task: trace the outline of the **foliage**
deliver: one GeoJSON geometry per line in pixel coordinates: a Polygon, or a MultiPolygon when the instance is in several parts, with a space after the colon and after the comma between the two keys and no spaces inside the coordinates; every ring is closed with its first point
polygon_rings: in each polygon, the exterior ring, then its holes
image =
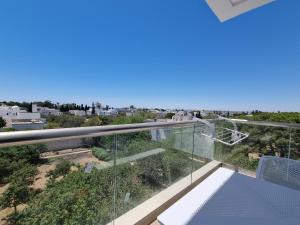
{"type": "Polygon", "coordinates": [[[167,113],[165,117],[167,119],[172,119],[172,117],[176,114],[174,113],[167,113]]]}
{"type": "Polygon", "coordinates": [[[102,119],[101,121],[100,117],[96,116],[92,116],[94,117],[87,118],[84,122],[82,126],[98,126],[102,125],[102,119]]]}
{"type": "Polygon", "coordinates": [[[54,178],[61,176],[65,176],[70,170],[71,166],[71,163],[69,161],[65,160],[59,160],[61,161],[57,164],[55,169],[49,172],[48,172],[47,176],[52,176],[54,178]]]}
{"type": "Polygon", "coordinates": [[[39,153],[44,147],[43,145],[29,145],[25,146],[21,146],[2,148],[0,150],[0,183],[5,183],[9,181],[8,178],[16,171],[20,170],[25,167],[26,169],[30,164],[34,165],[40,162],[39,153]]]}
{"type": "Polygon", "coordinates": [[[2,101],[1,103],[0,101],[0,105],[5,104],[3,105],[12,106],[18,106],[22,108],[24,108],[28,110],[30,109],[30,107],[31,103],[29,102],[22,102],[6,101],[2,101]]]}
{"type": "Polygon", "coordinates": [[[242,115],[235,117],[237,118],[250,120],[259,121],[264,121],[283,122],[287,122],[300,123],[300,113],[298,112],[279,112],[275,113],[267,112],[256,112],[250,116],[246,115],[242,115]]]}
{"type": "Polygon", "coordinates": [[[1,128],[6,126],[6,122],[1,116],[0,118],[0,128],[1,128]]]}
{"type": "Polygon", "coordinates": [[[95,157],[99,159],[99,160],[108,161],[112,159],[112,155],[106,150],[102,148],[98,147],[93,147],[92,149],[92,153],[95,157]]]}
{"type": "Polygon", "coordinates": [[[27,185],[31,185],[34,181],[34,177],[37,173],[37,168],[34,166],[28,163],[23,160],[19,160],[21,161],[13,162],[12,163],[13,172],[12,174],[9,178],[9,181],[12,182],[18,180],[22,180],[22,184],[23,183],[27,185]]]}
{"type": "Polygon", "coordinates": [[[116,124],[114,125],[121,124],[126,124],[139,123],[143,123],[145,121],[145,117],[143,115],[139,114],[138,115],[130,116],[129,117],[125,116],[118,116],[113,120],[112,124],[116,124]]]}
{"type": "Polygon", "coordinates": [[[219,160],[244,168],[252,170],[256,169],[258,164],[258,160],[252,159],[249,156],[249,154],[267,155],[284,157],[288,157],[289,151],[288,153],[290,131],[292,134],[291,150],[290,155],[292,159],[300,159],[300,130],[292,131],[288,129],[275,127],[259,126],[249,125],[243,124],[239,124],[238,129],[243,132],[249,134],[249,137],[239,144],[235,145],[231,147],[223,145],[219,143],[215,143],[215,157],[219,160]]]}
{"type": "MultiPolygon", "coordinates": [[[[85,173],[81,171],[69,173],[63,180],[56,182],[50,186],[42,193],[38,195],[29,203],[29,207],[22,212],[23,216],[20,222],[23,224],[37,225],[48,225],[71,224],[75,225],[86,224],[107,224],[111,219],[113,194],[112,175],[112,169],[104,169],[102,170],[94,170],[90,173],[85,173]]],[[[136,167],[128,165],[125,165],[118,167],[119,175],[123,178],[118,180],[118,187],[116,194],[116,202],[118,210],[118,213],[123,213],[127,206],[124,203],[124,197],[127,192],[130,192],[132,198],[137,200],[142,198],[145,194],[142,184],[138,181],[137,176],[138,171],[136,167]]]]}
{"type": "Polygon", "coordinates": [[[48,122],[47,128],[51,129],[54,128],[63,128],[78,127],[82,126],[84,124],[85,120],[83,117],[66,114],[63,114],[59,116],[50,116],[47,118],[47,122],[48,122]]]}
{"type": "Polygon", "coordinates": [[[217,118],[217,114],[212,112],[210,112],[206,115],[201,117],[204,119],[216,119],[217,118]]]}
{"type": "Polygon", "coordinates": [[[8,188],[0,199],[0,204],[2,208],[10,207],[14,207],[15,214],[17,211],[17,207],[19,204],[26,203],[29,199],[30,194],[30,190],[29,186],[25,183],[23,183],[21,179],[19,180],[14,180],[10,183],[8,188]]]}
{"type": "Polygon", "coordinates": [[[36,102],[34,103],[41,107],[56,108],[56,104],[52,103],[50,100],[46,100],[42,102],[36,102]]]}
{"type": "Polygon", "coordinates": [[[24,160],[28,162],[33,164],[37,164],[38,163],[40,159],[39,156],[39,152],[43,150],[45,147],[42,145],[27,145],[23,146],[18,146],[2,148],[0,150],[0,158],[6,159],[7,160],[11,162],[14,161],[24,160]]]}
{"type": "Polygon", "coordinates": [[[0,129],[0,132],[6,132],[17,131],[13,128],[6,128],[8,127],[0,129]]]}
{"type": "MultiPolygon", "coordinates": [[[[0,204],[1,208],[12,207],[14,208],[14,214],[18,213],[17,212],[17,207],[19,204],[23,204],[27,202],[30,198],[31,196],[31,192],[32,192],[29,186],[29,185],[33,184],[34,180],[34,177],[37,173],[37,169],[33,166],[23,161],[22,160],[23,165],[19,168],[15,168],[15,169],[13,173],[9,178],[10,182],[8,188],[3,194],[0,199],[0,204]]],[[[14,224],[14,220],[12,220],[11,223],[14,224]]],[[[20,161],[17,162],[20,164],[20,161]]]]}

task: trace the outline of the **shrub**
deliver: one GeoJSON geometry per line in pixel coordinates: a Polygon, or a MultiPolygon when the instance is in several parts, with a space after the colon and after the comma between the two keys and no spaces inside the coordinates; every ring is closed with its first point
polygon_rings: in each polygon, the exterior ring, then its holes
{"type": "Polygon", "coordinates": [[[65,160],[61,160],[60,163],[57,164],[55,169],[47,173],[47,176],[54,176],[52,177],[64,176],[69,172],[71,165],[71,163],[69,161],[65,160]]]}
{"type": "Polygon", "coordinates": [[[97,159],[105,161],[108,161],[112,159],[111,154],[104,149],[99,147],[93,147],[92,149],[92,153],[97,159]]]}
{"type": "Polygon", "coordinates": [[[5,125],[6,127],[6,122],[1,116],[0,119],[0,128],[4,127],[5,125]]]}

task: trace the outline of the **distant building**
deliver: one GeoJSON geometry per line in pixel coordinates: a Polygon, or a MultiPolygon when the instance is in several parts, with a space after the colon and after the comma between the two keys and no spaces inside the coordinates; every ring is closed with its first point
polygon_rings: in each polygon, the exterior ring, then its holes
{"type": "MultiPolygon", "coordinates": [[[[108,109],[108,110],[101,108],[95,108],[95,115],[102,116],[116,116],[118,114],[118,110],[116,109],[108,109]]],[[[90,109],[87,111],[87,115],[92,115],[92,109],[90,109]]]]}
{"type": "Polygon", "coordinates": [[[18,106],[7,106],[4,105],[0,106],[0,117],[2,117],[6,122],[6,127],[11,128],[13,128],[17,130],[38,129],[42,129],[43,128],[45,123],[44,122],[41,118],[41,114],[37,112],[26,112],[28,111],[22,109],[18,106]]]}
{"type": "Polygon", "coordinates": [[[26,119],[31,120],[37,120],[41,118],[41,117],[40,113],[33,112],[33,113],[28,112],[25,110],[20,109],[20,107],[18,106],[7,106],[4,105],[0,106],[0,116],[5,119],[17,119],[22,120],[26,119]]]}
{"type": "Polygon", "coordinates": [[[184,111],[179,111],[179,112],[175,114],[172,118],[173,121],[184,121],[193,120],[193,116],[190,112],[184,111]]]}
{"type": "Polygon", "coordinates": [[[118,113],[119,112],[115,109],[109,109],[107,110],[100,110],[98,113],[98,115],[103,116],[116,116],[118,113]]]}
{"type": "Polygon", "coordinates": [[[158,117],[163,118],[166,116],[167,112],[165,111],[160,110],[156,109],[151,109],[150,112],[157,115],[158,117]]]}
{"type": "Polygon", "coordinates": [[[87,115],[86,111],[82,110],[70,110],[69,113],[74,115],[77,116],[81,116],[82,117],[87,115]]]}
{"type": "Polygon", "coordinates": [[[61,110],[49,108],[48,107],[44,107],[36,106],[34,103],[32,106],[32,110],[33,112],[37,112],[41,114],[43,116],[59,116],[63,113],[59,111],[61,110]]]}

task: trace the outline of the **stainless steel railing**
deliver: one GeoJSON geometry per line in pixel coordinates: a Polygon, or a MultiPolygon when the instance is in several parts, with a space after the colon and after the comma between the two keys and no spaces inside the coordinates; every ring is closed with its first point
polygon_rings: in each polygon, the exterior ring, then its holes
{"type": "MultiPolygon", "coordinates": [[[[186,126],[199,123],[199,121],[191,120],[193,121],[185,121],[163,122],[138,123],[136,124],[114,125],[89,127],[69,128],[50,129],[40,130],[23,131],[5,132],[0,132],[0,147],[5,147],[28,144],[34,144],[51,141],[73,139],[84,138],[89,137],[104,136],[116,134],[120,134],[138,132],[145,131],[158,128],[164,128],[180,126],[186,126]]],[[[254,121],[237,121],[233,121],[238,124],[243,124],[263,126],[279,127],[284,128],[296,129],[300,129],[300,124],[294,123],[280,123],[276,122],[254,121]]]]}
{"type": "Polygon", "coordinates": [[[140,123],[134,124],[116,125],[98,126],[90,127],[68,128],[53,129],[37,130],[25,131],[3,132],[0,133],[0,147],[6,147],[19,145],[40,143],[49,141],[62,140],[82,138],[88,137],[105,136],[115,134],[120,134],[136,132],[144,131],[159,128],[163,128],[181,126],[186,126],[197,123],[197,121],[182,121],[178,122],[160,122],[140,123]]]}

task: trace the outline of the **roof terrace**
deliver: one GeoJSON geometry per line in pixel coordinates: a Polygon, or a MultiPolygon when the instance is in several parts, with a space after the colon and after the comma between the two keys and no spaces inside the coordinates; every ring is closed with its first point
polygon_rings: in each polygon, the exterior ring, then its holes
{"type": "Polygon", "coordinates": [[[2,199],[5,203],[1,214],[3,221],[7,221],[3,215],[16,209],[16,217],[9,218],[23,224],[162,224],[267,224],[297,224],[300,193],[300,185],[298,160],[300,156],[300,133],[297,125],[264,123],[233,122],[221,118],[210,121],[194,121],[159,123],[147,123],[124,125],[31,131],[4,132],[0,133],[1,161],[11,163],[11,170],[1,174],[2,192],[2,199]],[[23,193],[35,193],[27,201],[17,196],[10,201],[6,189],[15,194],[14,184],[24,188],[23,193]],[[27,170],[19,170],[17,165],[25,163],[27,170]],[[36,172],[28,173],[33,168],[37,168],[36,172]],[[58,147],[64,149],[62,154],[58,147]],[[66,150],[68,143],[70,150],[66,150]],[[24,187],[25,182],[29,185],[24,187]],[[77,148],[71,146],[76,144],[77,148]],[[38,156],[42,153],[43,157],[38,156]]]}

